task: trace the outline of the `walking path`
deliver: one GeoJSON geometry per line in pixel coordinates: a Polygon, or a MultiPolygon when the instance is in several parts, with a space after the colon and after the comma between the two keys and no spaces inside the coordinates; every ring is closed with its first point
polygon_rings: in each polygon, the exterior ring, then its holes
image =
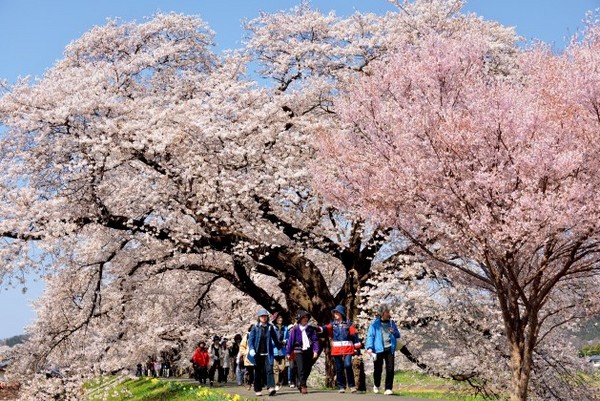
{"type": "MultiPolygon", "coordinates": [[[[365,393],[365,392],[350,393],[349,391],[345,393],[339,393],[335,390],[317,389],[308,388],[309,394],[302,396],[296,388],[282,387],[278,393],[273,397],[268,396],[265,388],[262,396],[256,396],[253,390],[248,391],[245,386],[238,386],[233,383],[228,383],[213,387],[216,389],[222,390],[230,394],[238,394],[243,398],[264,400],[283,401],[301,400],[308,401],[348,401],[351,399],[356,399],[353,401],[384,401],[389,399],[399,401],[434,401],[429,399],[400,396],[396,395],[390,396],[385,396],[381,393],[375,394],[370,391],[365,393]]],[[[197,383],[194,379],[169,379],[174,381],[188,383],[197,383]]]]}

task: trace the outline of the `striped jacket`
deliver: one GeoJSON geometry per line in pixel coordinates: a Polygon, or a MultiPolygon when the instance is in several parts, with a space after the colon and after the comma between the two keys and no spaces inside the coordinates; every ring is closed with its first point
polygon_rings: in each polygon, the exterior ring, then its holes
{"type": "Polygon", "coordinates": [[[348,320],[341,321],[333,321],[329,324],[323,326],[323,330],[327,332],[328,336],[331,340],[331,356],[351,355],[355,355],[355,350],[361,347],[357,334],[356,329],[352,322],[348,320]]]}

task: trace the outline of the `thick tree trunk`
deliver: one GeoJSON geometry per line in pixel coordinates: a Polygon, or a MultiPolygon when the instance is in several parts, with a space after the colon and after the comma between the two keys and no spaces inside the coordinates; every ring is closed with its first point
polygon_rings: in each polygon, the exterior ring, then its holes
{"type": "Polygon", "coordinates": [[[325,383],[326,387],[331,388],[336,388],[335,375],[335,363],[332,356],[331,356],[329,352],[326,353],[325,362],[325,372],[326,376],[325,379],[325,383]]]}
{"type": "Polygon", "coordinates": [[[521,343],[511,344],[511,366],[512,372],[510,401],[526,401],[528,394],[528,387],[531,374],[532,360],[532,351],[526,344],[521,343]]]}

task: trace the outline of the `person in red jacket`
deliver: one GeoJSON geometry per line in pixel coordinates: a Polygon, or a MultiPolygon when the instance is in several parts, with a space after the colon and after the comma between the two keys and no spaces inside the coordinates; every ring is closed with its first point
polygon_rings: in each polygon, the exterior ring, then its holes
{"type": "Polygon", "coordinates": [[[323,330],[326,331],[331,340],[331,354],[334,360],[336,367],[336,383],[340,393],[344,393],[347,384],[353,394],[357,391],[352,365],[352,357],[355,353],[355,349],[360,348],[360,343],[357,336],[356,329],[352,322],[346,318],[346,309],[343,305],[338,305],[332,310],[333,320],[330,324],[323,326],[323,330]]]}
{"type": "Polygon", "coordinates": [[[209,355],[204,340],[198,344],[198,346],[192,355],[192,361],[194,369],[194,378],[202,384],[206,384],[208,376],[209,355]]]}

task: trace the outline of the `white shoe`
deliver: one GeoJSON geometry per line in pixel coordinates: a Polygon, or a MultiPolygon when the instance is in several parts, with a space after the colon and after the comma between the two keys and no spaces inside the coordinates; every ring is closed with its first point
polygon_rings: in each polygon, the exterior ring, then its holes
{"type": "Polygon", "coordinates": [[[294,384],[290,384],[289,387],[291,388],[295,388],[295,385],[294,384]]]}
{"type": "Polygon", "coordinates": [[[279,391],[281,387],[282,386],[278,386],[278,384],[275,388],[276,391],[279,391]]]}
{"type": "Polygon", "coordinates": [[[391,395],[393,394],[392,390],[387,389],[386,391],[385,389],[384,395],[391,395]]]}
{"type": "Polygon", "coordinates": [[[377,386],[373,386],[373,393],[379,393],[379,390],[377,386]]]}
{"type": "Polygon", "coordinates": [[[337,392],[341,393],[345,393],[345,389],[339,389],[339,391],[337,392]]]}

